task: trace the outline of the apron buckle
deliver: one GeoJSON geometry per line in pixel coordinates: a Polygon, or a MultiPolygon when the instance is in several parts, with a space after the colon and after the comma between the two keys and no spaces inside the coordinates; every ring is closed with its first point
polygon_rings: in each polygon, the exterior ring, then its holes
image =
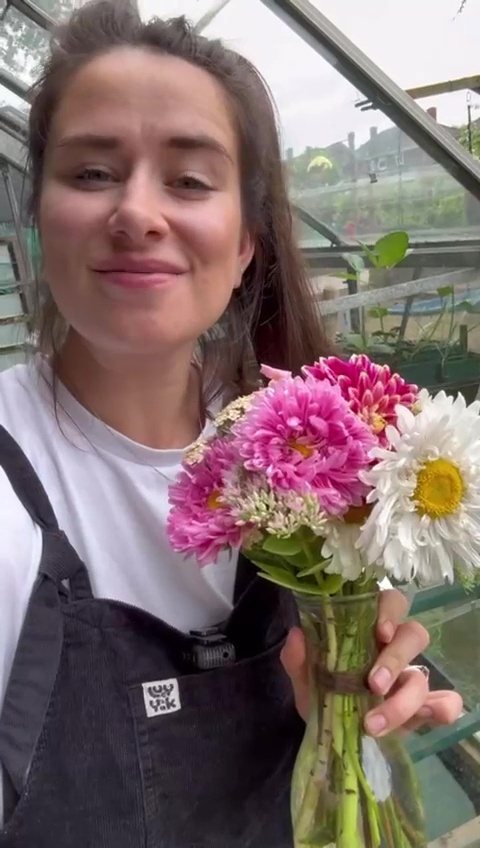
{"type": "Polygon", "coordinates": [[[200,670],[209,670],[234,664],[236,660],[236,653],[234,645],[228,640],[226,635],[216,626],[190,631],[190,635],[195,641],[185,658],[200,670]]]}

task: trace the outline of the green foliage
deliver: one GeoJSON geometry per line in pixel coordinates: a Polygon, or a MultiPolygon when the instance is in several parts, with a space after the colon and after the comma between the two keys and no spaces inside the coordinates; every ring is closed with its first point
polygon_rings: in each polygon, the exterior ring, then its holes
{"type": "Polygon", "coordinates": [[[320,186],[328,186],[337,184],[340,180],[341,172],[340,164],[332,157],[331,153],[320,147],[309,147],[302,153],[287,162],[287,166],[293,186],[297,188],[320,186]],[[327,168],[313,168],[309,170],[311,163],[318,157],[325,157],[331,163],[331,167],[327,168]]]}
{"type": "Polygon", "coordinates": [[[409,244],[409,238],[407,233],[403,231],[393,231],[380,238],[376,243],[370,256],[375,267],[380,268],[393,268],[403,260],[408,250],[409,244]]]}
{"type": "Polygon", "coordinates": [[[460,134],[458,138],[459,143],[466,149],[470,151],[470,135],[471,137],[471,154],[477,158],[480,158],[480,129],[476,124],[472,125],[469,133],[468,126],[461,127],[460,134]]]}

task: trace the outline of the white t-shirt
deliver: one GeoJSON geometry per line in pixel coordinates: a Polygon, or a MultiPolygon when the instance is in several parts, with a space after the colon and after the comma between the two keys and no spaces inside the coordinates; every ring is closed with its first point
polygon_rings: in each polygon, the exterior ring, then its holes
{"type": "MultiPolygon", "coordinates": [[[[39,360],[28,365],[19,365],[0,374],[0,422],[18,442],[34,467],[47,493],[62,529],[87,566],[95,596],[118,600],[140,607],[185,632],[220,622],[227,617],[232,608],[237,556],[224,553],[217,562],[200,569],[195,560],[172,552],[166,534],[168,481],[158,471],[174,479],[180,468],[182,450],[156,450],[133,442],[96,419],[78,403],[62,385],[58,385],[56,421],[51,389],[52,375],[47,364],[39,360]]],[[[14,494],[4,471],[0,467],[0,707],[2,702],[27,604],[38,570],[41,553],[41,534],[14,494]]]]}

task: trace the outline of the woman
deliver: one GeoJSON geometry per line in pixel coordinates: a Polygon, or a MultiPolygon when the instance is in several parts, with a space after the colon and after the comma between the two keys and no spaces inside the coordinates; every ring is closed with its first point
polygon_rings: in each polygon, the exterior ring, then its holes
{"type": "MultiPolygon", "coordinates": [[[[179,470],[183,451],[208,425],[208,411],[256,382],[259,361],[295,370],[326,351],[326,343],[310,305],[306,277],[294,241],[272,105],[260,76],[245,59],[195,34],[182,19],[144,25],[128,4],[114,0],[84,6],[57,35],[50,60],[34,93],[29,132],[33,221],[40,234],[43,261],[39,319],[39,353],[34,362],[0,375],[0,495],[3,513],[0,540],[0,693],[0,762],[3,767],[4,810],[0,846],[7,848],[154,848],[292,848],[288,803],[289,780],[308,705],[303,642],[287,592],[256,578],[249,563],[227,555],[203,569],[172,554],[165,537],[168,485],[179,470]]],[[[379,734],[426,718],[449,723],[460,713],[460,699],[452,693],[429,693],[425,676],[405,667],[426,647],[427,633],[415,622],[399,623],[406,612],[403,596],[393,591],[383,596],[378,638],[384,647],[371,678],[372,689],[389,697],[367,717],[368,732],[379,734]]]]}

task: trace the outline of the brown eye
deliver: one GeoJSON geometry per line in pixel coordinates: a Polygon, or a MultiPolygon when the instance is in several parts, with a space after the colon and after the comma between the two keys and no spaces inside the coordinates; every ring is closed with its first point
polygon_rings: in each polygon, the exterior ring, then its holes
{"type": "Polygon", "coordinates": [[[212,186],[195,176],[186,174],[174,181],[174,187],[188,190],[201,191],[212,191],[212,186]]]}
{"type": "Polygon", "coordinates": [[[109,182],[113,180],[113,178],[111,174],[103,169],[99,168],[86,168],[80,173],[76,175],[75,179],[81,183],[94,183],[109,182]]]}

